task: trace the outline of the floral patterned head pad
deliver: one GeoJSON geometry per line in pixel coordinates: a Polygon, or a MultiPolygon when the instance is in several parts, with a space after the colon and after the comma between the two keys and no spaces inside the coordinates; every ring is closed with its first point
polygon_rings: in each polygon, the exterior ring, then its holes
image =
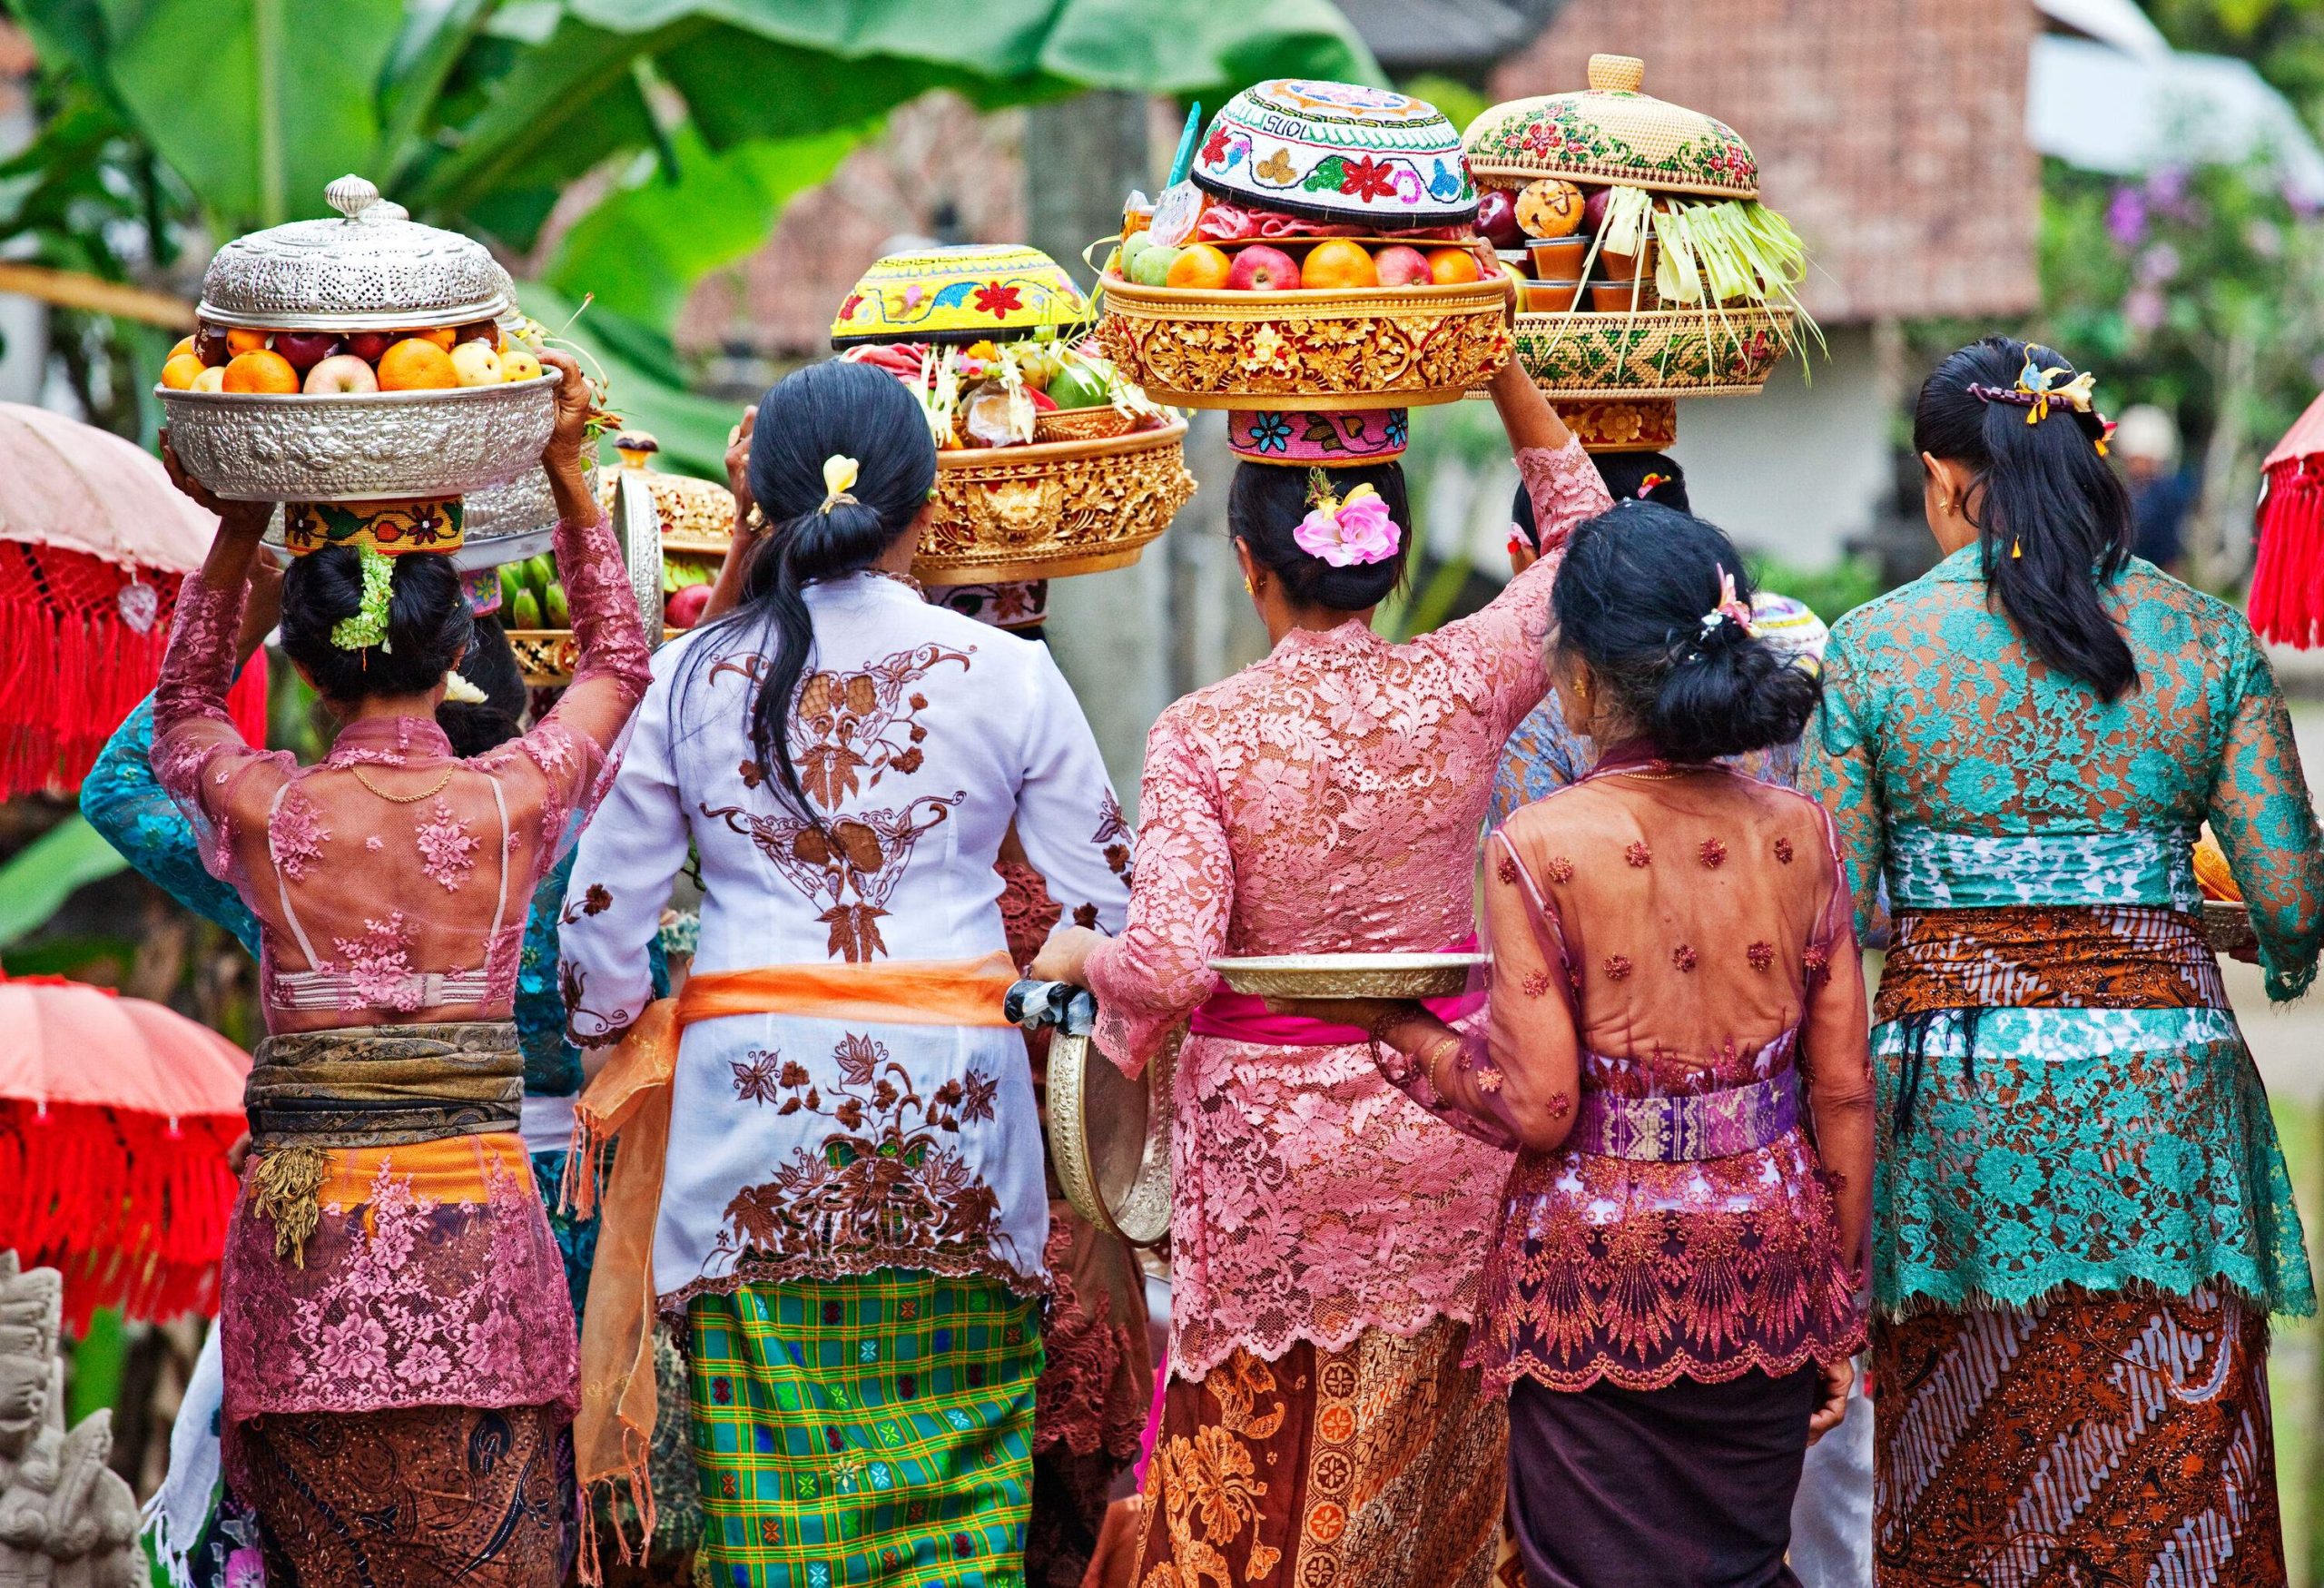
{"type": "Polygon", "coordinates": [[[1400,408],[1355,411],[1236,410],[1227,414],[1230,448],[1237,458],[1253,462],[1304,467],[1350,467],[1390,461],[1402,456],[1408,441],[1408,410],[1400,408]]]}
{"type": "Polygon", "coordinates": [[[1220,110],[1196,154],[1191,175],[1196,185],[1228,202],[1335,222],[1366,222],[1386,231],[1458,225],[1474,220],[1479,198],[1456,132],[1435,106],[1401,94],[1358,84],[1304,79],[1278,79],[1259,84],[1238,94],[1220,110]]]}

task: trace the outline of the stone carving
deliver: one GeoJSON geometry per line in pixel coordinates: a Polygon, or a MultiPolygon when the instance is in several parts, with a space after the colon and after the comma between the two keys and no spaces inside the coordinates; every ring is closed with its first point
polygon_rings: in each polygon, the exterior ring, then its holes
{"type": "Polygon", "coordinates": [[[139,1588],[146,1572],[137,1543],[139,1510],[128,1484],[106,1465],[111,1445],[110,1410],[97,1412],[68,1432],[63,1427],[62,1372],[56,1348],[61,1327],[62,1276],[47,1267],[22,1272],[15,1252],[0,1252],[0,1588],[139,1588]]]}

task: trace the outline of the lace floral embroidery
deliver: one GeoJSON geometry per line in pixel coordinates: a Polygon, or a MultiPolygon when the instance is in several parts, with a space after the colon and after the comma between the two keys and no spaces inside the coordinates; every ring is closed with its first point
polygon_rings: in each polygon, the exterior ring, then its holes
{"type": "Polygon", "coordinates": [[[1727,848],[1721,841],[1716,838],[1706,838],[1699,845],[1699,854],[1701,863],[1708,868],[1716,869],[1723,863],[1727,857],[1727,848]]]}
{"type": "MultiPolygon", "coordinates": [[[[1549,857],[1542,868],[1551,882],[1561,884],[1571,882],[1574,873],[1572,863],[1563,855],[1549,857]]],[[[1516,879],[1514,863],[1504,855],[1501,863],[1507,873],[1503,880],[1513,883],[1516,879]]]]}
{"type": "Polygon", "coordinates": [[[825,824],[810,822],[787,810],[770,814],[753,814],[738,806],[700,807],[705,818],[724,820],[732,831],[748,836],[778,873],[803,895],[826,902],[819,919],[828,926],[830,955],[852,962],[869,962],[888,952],[877,922],[887,915],[886,904],[921,839],[943,823],[966,794],[921,796],[901,808],[855,812],[825,824]]]}
{"type": "Polygon", "coordinates": [[[365,919],[362,938],[333,938],[333,946],[340,959],[339,969],[350,977],[359,997],[376,1007],[407,1012],[419,1007],[419,982],[411,960],[412,932],[402,912],[390,912],[384,920],[365,919]]]}
{"type": "Polygon", "coordinates": [[[300,881],[322,857],[323,846],[330,834],[313,802],[295,785],[286,792],[269,824],[269,838],[277,868],[287,877],[300,881]]]}
{"type": "Polygon", "coordinates": [[[1772,967],[1775,956],[1773,946],[1765,941],[1755,941],[1747,947],[1746,957],[1754,971],[1766,972],[1772,967]]]}
{"type": "Polygon", "coordinates": [[[1787,865],[1791,864],[1795,857],[1794,846],[1788,837],[1779,837],[1774,841],[1773,851],[1779,863],[1787,865]]]}
{"type": "Polygon", "coordinates": [[[1698,953],[1691,946],[1682,943],[1674,948],[1671,958],[1675,968],[1683,972],[1693,971],[1699,962],[1698,953]]]}
{"type": "Polygon", "coordinates": [[[1650,863],[1651,854],[1649,847],[1643,842],[1631,842],[1625,850],[1625,863],[1633,868],[1645,868],[1650,863]]]}
{"type": "Polygon", "coordinates": [[[427,819],[415,831],[424,873],[448,893],[459,889],[475,867],[474,853],[480,843],[446,799],[438,796],[427,819]]]}

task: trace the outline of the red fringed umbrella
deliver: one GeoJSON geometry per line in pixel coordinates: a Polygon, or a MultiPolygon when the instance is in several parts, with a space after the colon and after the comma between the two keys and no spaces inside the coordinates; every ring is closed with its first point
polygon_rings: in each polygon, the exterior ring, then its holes
{"type": "Polygon", "coordinates": [[[220,1259],[237,1188],[225,1156],[244,1128],[241,1098],[251,1059],[221,1035],[160,1005],[56,977],[0,978],[0,1250],[15,1248],[28,1266],[54,1266],[64,1273],[67,1325],[79,1331],[95,1307],[118,1305],[133,1318],[166,1319],[192,1310],[217,1311],[220,1259]]]}
{"type": "MultiPolygon", "coordinates": [[[[214,534],[215,520],[172,488],[158,459],[122,438],[38,409],[0,402],[0,799],[31,792],[74,792],[112,730],[155,685],[182,577],[199,566],[214,534]]],[[[266,671],[261,656],[244,670],[228,701],[236,723],[254,744],[263,740],[266,671]]]]}
{"type": "Polygon", "coordinates": [[[2250,618],[2262,637],[2303,649],[2324,641],[2324,396],[2318,397],[2264,461],[2264,488],[2257,514],[2258,552],[2249,599],[2250,618]]]}

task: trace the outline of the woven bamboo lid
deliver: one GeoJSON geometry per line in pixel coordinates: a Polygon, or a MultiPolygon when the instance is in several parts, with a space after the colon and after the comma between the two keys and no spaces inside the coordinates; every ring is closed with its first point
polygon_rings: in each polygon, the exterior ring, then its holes
{"type": "Polygon", "coordinates": [[[1518,182],[1555,176],[1580,182],[1625,184],[1649,190],[1740,199],[1758,198],[1758,168],[1749,149],[1734,129],[1713,118],[1641,93],[1645,63],[1633,56],[1598,54],[1590,58],[1589,90],[1511,101],[1487,109],[1471,123],[1462,139],[1472,173],[1481,180],[1518,182]]]}

